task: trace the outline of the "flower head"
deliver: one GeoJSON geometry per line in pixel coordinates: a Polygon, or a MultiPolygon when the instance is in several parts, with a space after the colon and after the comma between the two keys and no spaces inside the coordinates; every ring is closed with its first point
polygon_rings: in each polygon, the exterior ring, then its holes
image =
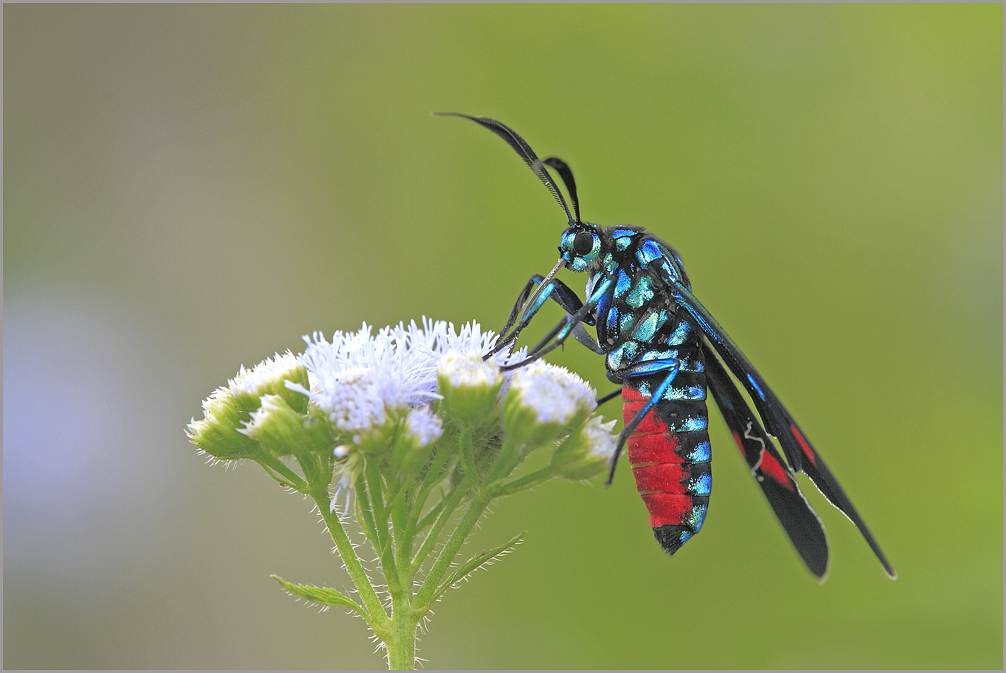
{"type": "Polygon", "coordinates": [[[410,409],[405,420],[405,435],[418,446],[422,448],[426,447],[437,440],[443,432],[441,419],[430,411],[427,407],[410,409]]]}
{"type": "Polygon", "coordinates": [[[439,389],[443,395],[443,403],[446,413],[464,422],[477,424],[491,416],[504,380],[504,375],[494,359],[484,360],[480,353],[451,350],[444,355],[438,363],[439,389]]]}
{"type": "Polygon", "coordinates": [[[507,397],[505,416],[507,434],[521,441],[532,441],[539,444],[548,441],[546,435],[556,439],[574,425],[583,421],[596,407],[596,391],[578,376],[563,368],[538,360],[517,371],[507,397]]]}
{"type": "Polygon", "coordinates": [[[307,396],[326,414],[336,429],[348,435],[359,445],[367,432],[381,426],[414,408],[425,406],[442,397],[438,390],[438,362],[447,354],[461,358],[482,357],[491,347],[497,336],[491,332],[483,333],[478,323],[466,323],[458,333],[451,323],[423,319],[422,329],[415,322],[382,328],[375,336],[366,324],[356,333],[335,332],[330,343],[319,333],[306,337],[307,349],[298,359],[306,368],[311,386],[290,383],[290,388],[307,396]]]}
{"type": "Polygon", "coordinates": [[[305,338],[308,349],[298,358],[308,371],[310,388],[294,383],[289,387],[307,396],[327,415],[336,429],[351,435],[356,443],[360,443],[360,432],[384,424],[389,409],[406,410],[409,406],[426,404],[437,397],[435,390],[435,364],[431,350],[424,341],[403,339],[402,328],[382,328],[375,337],[371,335],[371,328],[365,324],[357,333],[336,332],[328,343],[320,333],[305,338]]]}
{"type": "Polygon", "coordinates": [[[242,431],[246,424],[252,420],[252,414],[258,411],[264,397],[275,395],[291,409],[301,413],[306,410],[306,400],[287,388],[288,383],[300,384],[307,382],[307,372],[294,355],[289,352],[269,358],[250,369],[241,366],[236,376],[228,381],[227,385],[217,389],[203,401],[204,418],[198,421],[192,420],[187,428],[187,433],[191,442],[215,458],[223,459],[247,457],[258,448],[257,443],[242,431]]]}
{"type": "Polygon", "coordinates": [[[300,447],[304,426],[303,417],[290,407],[280,395],[267,394],[262,396],[260,408],[251,413],[251,418],[237,431],[254,439],[278,455],[288,454],[300,447]]]}
{"type": "Polygon", "coordinates": [[[577,434],[570,436],[554,453],[551,461],[560,476],[573,480],[581,480],[590,478],[610,467],[619,436],[611,433],[616,421],[603,422],[599,416],[591,416],[577,434]]]}

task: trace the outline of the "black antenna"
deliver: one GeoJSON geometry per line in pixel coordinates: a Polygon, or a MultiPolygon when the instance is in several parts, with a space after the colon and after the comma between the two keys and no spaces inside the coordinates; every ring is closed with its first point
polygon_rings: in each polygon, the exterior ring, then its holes
{"type": "Polygon", "coordinates": [[[571,200],[576,218],[576,222],[580,223],[580,218],[577,194],[575,182],[572,171],[566,162],[557,157],[548,157],[543,162],[544,164],[555,169],[564,183],[571,200]]]}
{"type": "MultiPolygon", "coordinates": [[[[516,151],[535,174],[545,185],[563,208],[570,223],[575,222],[566,203],[554,180],[541,161],[527,143],[514,131],[499,121],[485,117],[470,116],[458,113],[444,113],[434,112],[433,114],[441,116],[455,116],[465,118],[475,122],[492,131],[502,138],[516,151]]],[[[567,182],[567,190],[572,180],[572,173],[564,163],[558,160],[569,174],[569,182],[567,182]]],[[[570,194],[576,208],[575,191],[571,190],[570,194]]],[[[560,171],[560,175],[562,175],[562,169],[555,167],[560,171]]],[[[563,176],[564,183],[567,177],[563,176]]],[[[579,221],[578,215],[575,221],[579,221]]]]}

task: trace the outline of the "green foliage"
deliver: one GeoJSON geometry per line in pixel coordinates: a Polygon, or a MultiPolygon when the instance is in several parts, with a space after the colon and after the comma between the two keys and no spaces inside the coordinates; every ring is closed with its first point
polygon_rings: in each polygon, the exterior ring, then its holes
{"type": "Polygon", "coordinates": [[[308,601],[322,606],[347,608],[357,613],[362,609],[358,604],[338,591],[330,588],[296,584],[290,583],[275,575],[269,575],[285,589],[292,594],[308,601]]]}

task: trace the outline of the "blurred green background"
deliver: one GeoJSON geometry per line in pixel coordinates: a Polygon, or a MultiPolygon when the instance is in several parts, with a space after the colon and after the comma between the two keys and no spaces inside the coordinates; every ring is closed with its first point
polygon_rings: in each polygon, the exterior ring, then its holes
{"type": "MultiPolygon", "coordinates": [[[[474,553],[526,529],[526,544],[442,602],[419,646],[430,668],[1002,668],[1002,205],[1002,6],[9,6],[4,17],[4,667],[11,668],[383,668],[362,622],[337,611],[322,615],[290,599],[267,576],[346,588],[349,582],[307,501],[285,494],[255,466],[208,467],[182,434],[204,397],[238,370],[278,351],[302,349],[301,335],[430,317],[499,327],[529,274],[550,270],[565,220],[550,196],[501,139],[467,121],[429,116],[436,109],[496,117],[519,131],[541,156],[559,154],[576,172],[585,220],[643,225],[680,250],[697,294],[752,359],[828,460],[902,576],[891,583],[851,524],[812,493],[832,540],[832,577],[819,586],[798,560],[713,412],[714,490],[707,526],[671,561],[658,549],[625,464],[611,487],[556,482],[498,505],[468,546],[474,553]]],[[[601,358],[572,346],[554,357],[608,391],[601,358]]],[[[556,308],[537,323],[538,334],[560,316],[556,308]]]]}

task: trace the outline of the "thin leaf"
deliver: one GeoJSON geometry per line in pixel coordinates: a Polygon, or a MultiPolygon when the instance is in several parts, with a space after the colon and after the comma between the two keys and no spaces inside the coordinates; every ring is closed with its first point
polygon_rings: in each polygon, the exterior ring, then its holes
{"type": "Polygon", "coordinates": [[[440,598],[448,589],[453,587],[469,577],[473,573],[480,568],[491,564],[512,551],[519,544],[523,541],[523,533],[517,535],[509,541],[493,549],[480,553],[462,565],[453,573],[441,583],[436,592],[434,602],[440,598]]]}
{"type": "Polygon", "coordinates": [[[308,601],[321,605],[347,608],[364,615],[366,611],[357,603],[340,592],[331,588],[308,585],[302,585],[290,583],[275,575],[270,575],[273,579],[289,592],[308,601]]]}

